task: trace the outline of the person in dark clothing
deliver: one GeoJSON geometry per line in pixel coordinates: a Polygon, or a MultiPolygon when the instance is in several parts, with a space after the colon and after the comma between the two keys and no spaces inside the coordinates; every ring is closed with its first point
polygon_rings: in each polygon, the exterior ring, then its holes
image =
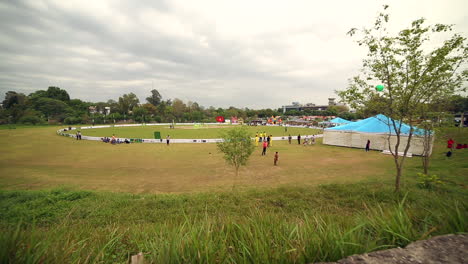
{"type": "Polygon", "coordinates": [[[166,140],[167,145],[171,144],[170,143],[170,137],[171,136],[167,135],[166,140]]]}
{"type": "Polygon", "coordinates": [[[279,152],[276,152],[274,158],[274,166],[277,166],[278,158],[279,158],[278,153],[279,152]]]}
{"type": "Polygon", "coordinates": [[[301,142],[300,144],[301,138],[300,133],[297,138],[298,143],[300,146],[301,142]]]}
{"type": "Polygon", "coordinates": [[[289,144],[291,144],[292,136],[289,134],[288,138],[289,144]]]}
{"type": "Polygon", "coordinates": [[[270,141],[271,139],[269,135],[267,138],[268,147],[270,147],[270,141]]]}
{"type": "Polygon", "coordinates": [[[368,139],[366,145],[365,150],[367,153],[370,149],[370,140],[368,139]]]}

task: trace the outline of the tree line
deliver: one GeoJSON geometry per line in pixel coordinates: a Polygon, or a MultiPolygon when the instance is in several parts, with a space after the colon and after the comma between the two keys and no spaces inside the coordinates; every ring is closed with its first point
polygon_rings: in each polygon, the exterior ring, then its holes
{"type": "MultiPolygon", "coordinates": [[[[229,118],[234,116],[246,120],[282,115],[282,109],[261,109],[237,108],[232,106],[228,108],[203,107],[196,102],[190,101],[185,102],[177,98],[173,99],[164,99],[156,89],[152,90],[144,103],[133,93],[124,94],[116,100],[111,99],[106,102],[86,102],[79,99],[71,99],[67,91],[58,87],[51,86],[46,90],[39,90],[27,95],[13,91],[8,91],[5,95],[0,112],[0,124],[16,123],[25,124],[40,124],[47,123],[56,124],[60,123],[67,124],[100,124],[124,122],[214,122],[217,115],[229,118]],[[90,111],[90,106],[95,107],[94,111],[90,111]]],[[[332,111],[322,114],[331,115],[338,113],[332,111]]],[[[285,115],[296,115],[299,113],[291,112],[285,115]]]]}

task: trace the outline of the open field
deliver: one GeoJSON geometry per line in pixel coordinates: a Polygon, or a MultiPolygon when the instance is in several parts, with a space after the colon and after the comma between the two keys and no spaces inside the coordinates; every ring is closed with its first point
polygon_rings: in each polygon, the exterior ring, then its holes
{"type": "MultiPolygon", "coordinates": [[[[467,186],[468,182],[468,150],[456,150],[451,158],[445,158],[445,141],[439,140],[433,152],[430,173],[438,175],[445,184],[433,189],[417,188],[416,172],[421,172],[421,158],[409,158],[405,166],[402,194],[393,193],[394,171],[392,157],[375,152],[321,145],[305,147],[285,142],[274,142],[266,157],[260,157],[260,146],[253,155],[247,167],[241,170],[236,189],[231,191],[234,173],[232,168],[226,165],[214,144],[175,144],[168,146],[157,144],[112,145],[100,142],[80,141],[55,135],[56,127],[0,129],[0,212],[0,263],[126,263],[130,255],[143,252],[150,263],[305,263],[317,261],[334,261],[349,255],[398,246],[404,246],[412,241],[442,234],[468,232],[467,186]],[[280,165],[273,167],[273,151],[280,151],[280,165]]],[[[445,134],[461,142],[468,142],[468,130],[450,129],[445,134]]]]}
{"type": "MultiPolygon", "coordinates": [[[[40,128],[36,129],[1,130],[0,135],[3,150],[0,154],[0,174],[4,175],[0,180],[0,189],[39,189],[63,186],[91,190],[101,190],[142,193],[180,192],[214,190],[227,190],[232,186],[234,170],[225,163],[215,144],[173,144],[169,146],[157,144],[128,144],[112,145],[100,142],[80,141],[54,135],[55,128],[40,128]]],[[[366,179],[380,180],[391,175],[392,169],[391,157],[376,152],[366,153],[362,150],[331,147],[320,144],[320,140],[316,145],[306,147],[298,145],[296,140],[290,145],[285,141],[274,141],[266,156],[261,156],[261,145],[253,154],[247,167],[242,168],[237,182],[238,186],[260,186],[271,187],[285,185],[312,185],[328,183],[341,183],[354,182],[366,179]],[[273,155],[274,151],[279,151],[280,159],[279,166],[273,167],[273,155]]]]}
{"type": "MultiPolygon", "coordinates": [[[[221,133],[225,130],[233,127],[233,125],[207,125],[200,127],[196,127],[192,125],[179,125],[175,126],[175,129],[171,129],[167,126],[151,126],[129,127],[117,127],[93,129],[88,129],[82,130],[82,134],[88,136],[111,137],[114,133],[116,137],[127,138],[154,138],[154,132],[157,131],[161,132],[161,137],[164,138],[169,134],[171,138],[188,139],[196,139],[219,138],[221,133]]],[[[253,138],[257,132],[260,133],[265,132],[269,135],[278,136],[288,136],[290,133],[293,137],[299,134],[304,135],[309,135],[321,133],[321,130],[306,128],[288,127],[286,132],[284,127],[274,126],[244,126],[250,131],[253,138]]]]}

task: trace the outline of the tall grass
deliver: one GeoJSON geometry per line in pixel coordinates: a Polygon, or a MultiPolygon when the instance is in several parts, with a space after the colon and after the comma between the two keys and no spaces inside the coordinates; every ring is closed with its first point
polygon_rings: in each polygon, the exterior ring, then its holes
{"type": "Polygon", "coordinates": [[[7,213],[1,215],[0,263],[126,263],[131,255],[143,252],[147,261],[154,263],[299,263],[337,260],[349,255],[398,246],[403,246],[415,240],[422,239],[438,234],[466,232],[468,215],[465,202],[445,193],[414,189],[414,193],[409,192],[403,197],[393,194],[391,189],[376,192],[370,191],[372,186],[357,186],[325,185],[312,190],[293,188],[283,188],[266,191],[181,195],[128,195],[60,190],[33,192],[26,191],[0,192],[1,209],[7,213]],[[49,214],[44,214],[43,210],[49,210],[49,214]]]}

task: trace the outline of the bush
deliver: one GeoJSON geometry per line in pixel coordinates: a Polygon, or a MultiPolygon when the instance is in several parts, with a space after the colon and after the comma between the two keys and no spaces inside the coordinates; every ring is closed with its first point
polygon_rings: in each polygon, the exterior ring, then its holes
{"type": "Polygon", "coordinates": [[[64,119],[64,123],[69,125],[72,124],[77,124],[81,123],[81,118],[77,117],[68,117],[64,119]]]}
{"type": "Polygon", "coordinates": [[[25,116],[24,115],[21,119],[20,117],[19,123],[26,124],[30,124],[34,125],[42,123],[42,121],[40,117],[33,115],[29,115],[25,116]]]}
{"type": "Polygon", "coordinates": [[[443,181],[436,175],[427,175],[423,173],[418,173],[418,185],[420,188],[427,189],[434,189],[439,186],[443,185],[443,181]]]}

